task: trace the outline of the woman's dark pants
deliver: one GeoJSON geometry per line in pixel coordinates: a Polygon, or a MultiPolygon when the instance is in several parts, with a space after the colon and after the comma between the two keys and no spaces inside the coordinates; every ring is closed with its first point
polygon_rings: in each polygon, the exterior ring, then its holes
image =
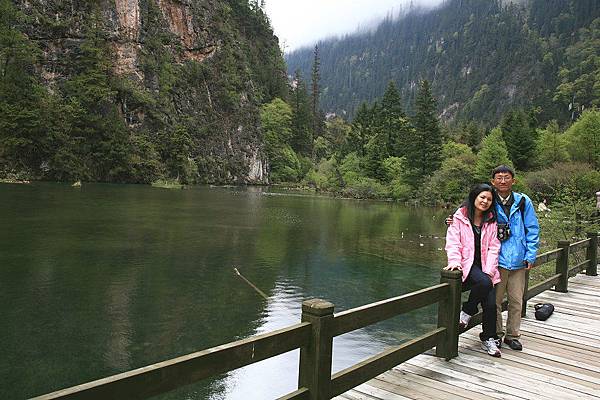
{"type": "Polygon", "coordinates": [[[463,303],[462,311],[472,316],[478,312],[478,304],[481,303],[483,311],[482,325],[483,331],[480,335],[481,340],[486,340],[492,337],[497,339],[496,332],[496,308],[495,289],[489,276],[476,266],[473,265],[466,280],[462,285],[466,288],[471,290],[467,301],[463,303]]]}

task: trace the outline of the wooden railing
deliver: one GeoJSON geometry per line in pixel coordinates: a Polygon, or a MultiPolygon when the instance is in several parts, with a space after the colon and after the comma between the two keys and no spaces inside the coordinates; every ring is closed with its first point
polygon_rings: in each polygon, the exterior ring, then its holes
{"type": "MultiPolygon", "coordinates": [[[[37,397],[36,400],[63,399],[145,399],[201,380],[218,374],[239,368],[300,348],[299,377],[299,389],[278,399],[283,400],[296,399],[317,400],[330,399],[355,387],[415,356],[436,347],[436,356],[448,359],[458,356],[458,315],[460,311],[462,286],[460,271],[442,271],[440,284],[403,295],[334,314],[334,305],[324,300],[314,299],[303,302],[301,322],[282,329],[219,346],[37,397]],[[338,336],[435,303],[439,304],[437,328],[402,344],[388,349],[357,364],[331,375],[333,338],[338,336]]],[[[525,310],[527,300],[544,291],[553,287],[560,292],[566,292],[568,288],[568,277],[585,270],[588,275],[597,276],[598,250],[598,233],[589,233],[587,239],[574,243],[560,241],[557,249],[539,255],[536,259],[535,266],[556,260],[556,273],[549,278],[525,290],[523,310],[525,310]],[[569,253],[586,248],[586,260],[569,268],[569,253]]],[[[481,322],[481,313],[477,313],[471,320],[465,331],[481,322]]]]}

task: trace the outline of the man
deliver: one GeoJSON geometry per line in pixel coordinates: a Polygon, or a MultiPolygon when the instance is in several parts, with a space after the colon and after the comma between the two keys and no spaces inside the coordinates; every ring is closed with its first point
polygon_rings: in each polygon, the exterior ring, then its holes
{"type": "Polygon", "coordinates": [[[499,233],[499,239],[501,239],[501,247],[499,259],[499,269],[502,281],[496,285],[497,322],[496,326],[497,334],[500,338],[504,337],[504,343],[514,350],[522,350],[522,345],[519,340],[520,336],[520,330],[522,303],[526,280],[526,271],[533,267],[539,245],[539,225],[532,202],[529,197],[524,194],[513,192],[512,188],[515,182],[514,171],[506,165],[500,165],[493,170],[491,183],[496,188],[496,209],[498,217],[499,233]],[[508,301],[508,316],[506,324],[506,331],[504,331],[501,304],[506,293],[508,301]]]}

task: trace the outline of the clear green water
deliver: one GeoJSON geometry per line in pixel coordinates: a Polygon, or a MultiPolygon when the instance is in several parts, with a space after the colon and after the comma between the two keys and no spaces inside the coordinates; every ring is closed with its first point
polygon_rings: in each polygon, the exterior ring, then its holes
{"type": "MultiPolygon", "coordinates": [[[[29,185],[0,185],[0,316],[0,399],[23,399],[297,323],[302,300],[316,296],[333,302],[338,311],[416,290],[439,282],[439,268],[444,262],[444,210],[406,208],[395,204],[278,193],[266,188],[219,188],[197,187],[187,190],[156,189],[148,186],[86,184],[79,190],[63,184],[37,183],[29,185]],[[265,300],[233,273],[234,266],[270,297],[265,300]]],[[[163,399],[272,399],[296,389],[298,350],[159,397],[163,399]]],[[[435,308],[431,307],[334,339],[334,372],[433,327],[435,308]]]]}

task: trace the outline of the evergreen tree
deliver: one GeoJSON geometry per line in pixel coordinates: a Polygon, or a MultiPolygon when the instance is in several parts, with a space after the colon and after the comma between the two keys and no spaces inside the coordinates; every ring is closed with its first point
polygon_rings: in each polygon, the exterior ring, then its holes
{"type": "Polygon", "coordinates": [[[379,117],[381,129],[387,137],[388,152],[390,155],[400,157],[405,155],[409,140],[413,134],[412,129],[408,120],[402,109],[402,103],[400,95],[394,82],[390,81],[381,102],[381,108],[379,117]]]}
{"type": "Polygon", "coordinates": [[[325,122],[325,128],[324,137],[331,147],[331,149],[335,156],[339,159],[343,158],[345,149],[347,148],[351,130],[351,126],[340,117],[335,117],[325,122]]]}
{"type": "Polygon", "coordinates": [[[537,139],[537,131],[535,125],[535,119],[532,114],[528,114],[521,110],[512,110],[507,113],[503,119],[500,127],[502,131],[504,140],[506,144],[510,158],[517,169],[526,170],[532,165],[535,155],[537,139]]]}
{"type": "Polygon", "coordinates": [[[558,124],[554,119],[547,126],[545,130],[541,131],[537,145],[537,152],[538,156],[537,160],[539,165],[546,166],[550,166],[558,162],[563,162],[569,160],[569,155],[567,149],[567,143],[565,135],[560,132],[558,124]]]}
{"type": "Polygon", "coordinates": [[[470,121],[463,125],[461,135],[461,142],[467,144],[474,152],[478,149],[482,139],[484,135],[484,130],[474,121],[470,121]]]}
{"type": "Polygon", "coordinates": [[[484,138],[481,144],[481,149],[477,155],[477,160],[475,168],[475,178],[477,181],[484,182],[490,181],[491,177],[491,173],[494,168],[500,165],[512,165],[508,155],[508,151],[505,143],[503,139],[502,131],[498,128],[494,128],[489,135],[484,138]]]}
{"type": "Polygon", "coordinates": [[[77,146],[75,150],[78,158],[82,161],[82,179],[91,179],[99,181],[113,181],[122,182],[127,181],[127,159],[129,138],[124,122],[119,113],[116,103],[117,91],[113,88],[112,75],[112,68],[108,51],[108,45],[106,40],[100,32],[99,25],[100,16],[98,10],[90,16],[90,23],[85,33],[85,39],[77,50],[73,53],[71,62],[74,69],[72,76],[64,83],[64,95],[70,100],[78,118],[73,122],[72,136],[76,137],[77,146]]]}
{"type": "Polygon", "coordinates": [[[52,111],[46,105],[49,97],[38,81],[35,72],[36,61],[41,53],[39,48],[17,29],[18,24],[25,22],[25,16],[17,10],[9,0],[0,0],[0,170],[13,172],[26,171],[28,175],[38,172],[41,165],[51,152],[45,128],[46,118],[45,111],[52,111]]]}
{"type": "Polygon", "coordinates": [[[365,149],[366,153],[365,160],[365,170],[370,178],[376,179],[380,181],[386,181],[387,177],[387,173],[383,167],[384,160],[389,157],[388,144],[388,140],[387,136],[384,132],[379,131],[369,139],[365,149]]]}
{"type": "Polygon", "coordinates": [[[414,133],[406,154],[411,170],[411,178],[413,186],[417,185],[439,168],[442,158],[442,147],[443,141],[442,134],[436,114],[436,104],[430,90],[429,84],[427,80],[422,80],[416,101],[416,113],[413,119],[414,133]]]}
{"type": "Polygon", "coordinates": [[[352,152],[354,152],[360,157],[364,157],[366,153],[365,151],[367,143],[372,135],[372,130],[374,115],[373,108],[369,107],[368,103],[363,102],[359,107],[355,117],[352,123],[352,128],[349,135],[348,148],[345,154],[352,152]]]}
{"type": "Polygon", "coordinates": [[[312,80],[311,85],[311,100],[312,122],[312,127],[313,137],[321,136],[322,132],[322,120],[319,106],[320,90],[320,67],[319,50],[318,45],[315,45],[314,50],[314,55],[311,76],[312,80]]]}
{"type": "Polygon", "coordinates": [[[186,128],[180,125],[171,130],[161,132],[159,135],[160,145],[160,152],[164,163],[167,169],[168,178],[174,179],[186,184],[194,182],[196,178],[197,168],[194,162],[191,158],[191,149],[193,144],[191,136],[186,128]]]}
{"type": "Polygon", "coordinates": [[[295,152],[308,156],[312,155],[312,149],[313,137],[311,128],[312,122],[309,100],[306,85],[299,71],[296,71],[293,83],[292,92],[292,135],[290,145],[295,152]]]}

